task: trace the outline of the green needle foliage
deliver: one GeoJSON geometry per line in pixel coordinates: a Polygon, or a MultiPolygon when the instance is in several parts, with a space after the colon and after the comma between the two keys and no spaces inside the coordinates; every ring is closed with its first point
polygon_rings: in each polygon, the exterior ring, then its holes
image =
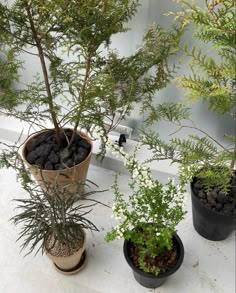
{"type": "Polygon", "coordinates": [[[103,128],[105,135],[130,113],[134,105],[145,99],[150,100],[156,91],[166,86],[172,75],[173,69],[168,67],[168,57],[176,51],[181,33],[177,28],[167,31],[157,25],[150,28],[145,34],[142,42],[135,53],[127,57],[121,57],[116,50],[110,48],[111,38],[114,34],[127,32],[126,24],[134,16],[139,5],[138,0],[121,0],[115,1],[81,0],[77,1],[65,0],[40,1],[16,0],[11,7],[0,3],[0,32],[4,37],[4,42],[18,54],[22,53],[32,55],[38,60],[41,70],[32,83],[26,85],[16,98],[26,106],[23,110],[12,106],[13,111],[4,113],[44,128],[44,122],[49,119],[54,125],[58,143],[60,145],[60,129],[68,124],[73,125],[76,132],[77,127],[84,128],[90,131],[94,124],[103,128]],[[153,74],[146,74],[152,70],[153,74]]]}
{"type": "Polygon", "coordinates": [[[15,59],[15,55],[13,50],[6,51],[0,48],[0,112],[2,108],[3,109],[7,109],[9,111],[11,111],[17,104],[17,91],[14,89],[13,82],[18,80],[18,76],[17,72],[20,65],[15,59]]]}
{"type": "Polygon", "coordinates": [[[81,200],[77,203],[78,198],[73,194],[68,194],[68,190],[66,193],[55,185],[48,185],[45,183],[46,187],[42,190],[40,186],[39,186],[32,183],[27,186],[27,191],[29,194],[29,198],[25,199],[16,199],[17,205],[16,210],[20,212],[18,213],[10,219],[16,225],[20,225],[21,229],[17,241],[24,239],[21,245],[22,249],[28,248],[29,250],[28,254],[36,250],[36,253],[40,251],[44,252],[46,247],[47,251],[56,250],[59,254],[66,248],[68,256],[72,253],[73,249],[78,249],[80,244],[84,242],[84,234],[82,229],[89,229],[94,231],[98,231],[97,227],[87,218],[88,214],[92,211],[93,206],[99,202],[87,199],[81,200]]]}
{"type": "Polygon", "coordinates": [[[221,115],[229,115],[232,120],[235,125],[236,115],[236,30],[235,21],[236,17],[235,4],[235,0],[213,1],[205,1],[206,7],[202,8],[197,6],[194,1],[177,0],[182,6],[182,11],[176,14],[176,18],[180,21],[182,27],[186,28],[189,24],[193,26],[193,34],[199,44],[191,48],[184,46],[185,55],[190,59],[190,75],[177,78],[179,85],[187,91],[186,99],[178,104],[172,103],[165,103],[154,107],[150,102],[145,105],[150,110],[150,114],[147,120],[148,125],[161,120],[170,122],[177,128],[168,142],[162,140],[156,132],[145,130],[143,132],[143,143],[148,145],[153,152],[153,156],[152,160],[160,160],[169,159],[180,164],[180,173],[182,180],[190,180],[195,176],[203,178],[206,190],[210,190],[215,186],[226,192],[229,188],[236,159],[236,138],[235,134],[225,134],[225,138],[229,141],[228,146],[223,145],[203,129],[200,129],[197,125],[191,118],[191,110],[186,103],[190,102],[205,102],[209,110],[221,115]],[[195,130],[198,135],[190,135],[185,139],[181,139],[177,137],[177,132],[184,129],[195,130]],[[200,44],[210,47],[207,51],[199,48],[200,44]]]}

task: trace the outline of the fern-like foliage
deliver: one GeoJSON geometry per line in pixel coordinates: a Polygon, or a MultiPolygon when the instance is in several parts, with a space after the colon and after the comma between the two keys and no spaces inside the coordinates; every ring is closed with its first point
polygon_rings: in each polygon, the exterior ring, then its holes
{"type": "Polygon", "coordinates": [[[236,156],[233,148],[231,149],[227,149],[219,150],[214,142],[211,138],[205,136],[189,135],[189,137],[185,139],[181,139],[177,137],[171,138],[167,142],[159,137],[157,132],[149,130],[142,130],[142,143],[147,146],[152,152],[152,156],[148,161],[148,162],[164,160],[169,160],[173,163],[179,163],[179,169],[180,179],[186,183],[194,177],[202,177],[205,189],[208,191],[212,189],[216,186],[222,190],[227,192],[230,186],[231,177],[233,176],[233,168],[230,168],[230,162],[236,160],[236,156]]]}
{"type": "Polygon", "coordinates": [[[181,180],[186,181],[192,180],[195,176],[202,178],[206,190],[210,190],[216,186],[225,191],[229,190],[231,178],[233,175],[234,166],[236,161],[236,142],[235,133],[224,135],[229,142],[228,146],[224,145],[203,129],[199,128],[195,122],[191,118],[191,111],[188,105],[189,101],[200,102],[206,103],[209,110],[213,111],[220,115],[229,114],[234,124],[236,120],[236,49],[235,0],[211,1],[205,1],[206,7],[200,7],[196,5],[195,1],[177,0],[182,7],[182,11],[175,15],[175,19],[179,21],[182,27],[185,28],[191,24],[193,28],[193,35],[196,39],[196,45],[191,49],[187,44],[183,47],[184,55],[190,61],[189,66],[191,73],[187,75],[177,78],[179,85],[186,90],[187,98],[178,104],[166,103],[155,106],[151,103],[146,103],[144,108],[149,110],[149,116],[146,122],[150,125],[161,120],[172,123],[175,129],[167,142],[162,140],[156,132],[147,129],[143,130],[142,141],[153,151],[153,157],[149,160],[160,160],[169,159],[173,162],[179,163],[179,172],[181,180]],[[184,139],[178,138],[178,132],[184,129],[192,130],[197,134],[191,135],[184,139]],[[211,49],[205,49],[199,48],[199,44],[206,46],[211,49]]]}
{"type": "Polygon", "coordinates": [[[182,120],[186,120],[190,119],[190,117],[191,113],[189,108],[184,105],[180,103],[179,104],[171,103],[164,103],[156,105],[158,106],[151,105],[153,104],[149,102],[145,102],[142,109],[143,114],[147,108],[149,111],[149,115],[145,122],[146,122],[147,125],[150,125],[161,120],[173,122],[178,122],[182,120]]]}
{"type": "Polygon", "coordinates": [[[189,23],[193,24],[194,28],[194,36],[201,42],[209,45],[213,49],[211,53],[205,52],[196,45],[191,50],[187,47],[184,48],[186,55],[191,57],[191,63],[192,75],[182,77],[178,79],[182,87],[187,90],[187,97],[194,101],[199,99],[208,104],[210,110],[223,114],[231,111],[236,105],[236,76],[235,72],[236,64],[236,28],[235,23],[236,13],[235,6],[236,2],[234,0],[212,1],[206,1],[208,4],[207,8],[202,8],[197,6],[193,0],[192,2],[179,0],[182,5],[184,12],[177,15],[182,25],[185,26],[189,23]]]}
{"type": "Polygon", "coordinates": [[[138,0],[101,1],[97,0],[90,0],[72,1],[68,0],[50,1],[34,1],[16,0],[13,5],[0,4],[0,33],[4,36],[3,41],[16,52],[18,58],[20,53],[32,54],[39,60],[41,73],[37,75],[32,83],[27,85],[16,97],[25,107],[11,109],[5,113],[35,124],[45,126],[44,121],[45,116],[50,119],[55,128],[58,143],[60,144],[60,129],[68,124],[73,125],[75,130],[79,127],[84,128],[89,132],[95,124],[104,130],[104,140],[101,144],[105,146],[106,136],[120,121],[129,115],[135,104],[139,103],[145,99],[150,101],[156,91],[165,87],[172,77],[173,69],[168,67],[168,58],[177,50],[181,32],[177,27],[167,31],[156,24],[147,30],[139,47],[135,53],[127,57],[120,56],[118,52],[110,48],[111,37],[115,34],[127,31],[127,23],[135,14],[139,4],[138,0]],[[64,58],[67,54],[70,58],[64,58]],[[146,73],[154,72],[150,75],[146,73]]]}
{"type": "MultiPolygon", "coordinates": [[[[17,92],[14,88],[13,82],[18,80],[18,69],[20,65],[20,62],[15,60],[15,54],[13,50],[5,51],[0,49],[0,110],[5,108],[6,109],[10,112],[13,108],[15,108],[19,101],[18,102],[17,92]]],[[[0,45],[1,47],[1,42],[0,45]]]]}
{"type": "Polygon", "coordinates": [[[4,148],[4,149],[5,150],[0,152],[0,168],[11,168],[15,170],[16,172],[17,178],[21,184],[23,188],[27,190],[30,185],[30,184],[34,184],[29,171],[26,167],[22,158],[19,152],[19,144],[17,143],[14,145],[9,145],[5,143],[0,142],[0,146],[4,148]]]}

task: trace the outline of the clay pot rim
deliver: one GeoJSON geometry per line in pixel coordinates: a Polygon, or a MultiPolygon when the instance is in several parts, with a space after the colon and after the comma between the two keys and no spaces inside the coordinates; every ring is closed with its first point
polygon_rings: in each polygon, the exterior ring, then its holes
{"type": "MultiPolygon", "coordinates": [[[[41,130],[40,130],[31,134],[24,142],[22,148],[21,154],[23,159],[26,163],[27,164],[33,168],[40,170],[44,172],[52,173],[57,172],[61,173],[69,171],[78,166],[89,160],[92,154],[93,146],[92,140],[89,137],[86,133],[80,130],[77,130],[77,134],[78,132],[81,136],[83,138],[88,142],[90,143],[91,148],[89,153],[86,158],[83,161],[76,165],[69,168],[62,169],[58,170],[53,170],[41,169],[36,167],[28,162],[25,155],[26,151],[26,145],[28,141],[29,141],[36,136],[40,135],[41,133],[46,132],[52,130],[54,130],[54,128],[46,128],[41,130]]],[[[74,129],[67,127],[69,128],[63,128],[64,130],[69,129],[73,130],[74,129]]]]}

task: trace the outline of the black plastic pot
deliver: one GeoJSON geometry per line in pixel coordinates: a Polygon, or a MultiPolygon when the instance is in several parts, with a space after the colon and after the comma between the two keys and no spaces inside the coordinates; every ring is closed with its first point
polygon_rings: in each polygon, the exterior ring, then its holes
{"type": "Polygon", "coordinates": [[[165,272],[158,275],[150,274],[152,273],[147,273],[141,270],[135,266],[132,260],[129,255],[129,251],[131,246],[132,246],[132,242],[131,242],[127,240],[124,241],[123,250],[125,258],[130,267],[132,268],[134,277],[139,284],[145,287],[150,288],[155,288],[159,287],[166,281],[169,276],[173,274],[178,270],[182,263],[184,258],[184,248],[181,240],[177,234],[175,233],[173,236],[173,241],[177,248],[177,257],[178,259],[176,265],[170,270],[165,272]]]}
{"type": "Polygon", "coordinates": [[[193,189],[193,181],[190,185],[191,189],[192,206],[193,224],[196,231],[203,237],[209,240],[216,241],[224,240],[231,234],[235,227],[235,220],[233,215],[229,215],[213,211],[207,207],[200,201],[198,197],[195,193],[193,189]]]}

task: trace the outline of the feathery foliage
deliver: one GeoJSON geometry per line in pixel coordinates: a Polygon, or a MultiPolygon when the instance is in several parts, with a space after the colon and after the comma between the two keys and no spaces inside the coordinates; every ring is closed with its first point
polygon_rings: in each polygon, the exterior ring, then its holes
{"type": "Polygon", "coordinates": [[[236,12],[235,7],[236,3],[235,0],[213,1],[206,1],[207,8],[201,8],[195,5],[194,1],[190,2],[184,0],[176,1],[183,5],[183,11],[178,16],[183,26],[192,23],[194,27],[194,36],[203,43],[208,44],[212,47],[215,55],[211,56],[210,52],[204,52],[196,46],[191,49],[185,48],[186,55],[191,58],[191,65],[192,75],[179,78],[179,81],[182,87],[187,90],[187,95],[191,100],[200,99],[208,104],[210,109],[220,114],[230,112],[236,104],[236,77],[235,73],[236,63],[236,28],[235,24],[236,12]]]}
{"type": "Polygon", "coordinates": [[[0,4],[0,32],[4,36],[3,41],[19,55],[20,53],[32,55],[38,60],[41,70],[32,83],[26,85],[15,98],[25,104],[25,109],[13,108],[10,112],[6,110],[5,114],[44,127],[44,121],[49,119],[54,126],[58,142],[60,145],[60,129],[67,124],[74,125],[74,131],[78,127],[90,130],[93,124],[103,128],[105,135],[130,113],[135,103],[139,103],[144,99],[151,100],[154,92],[166,86],[171,77],[173,69],[168,67],[168,57],[174,53],[178,45],[181,32],[177,29],[167,31],[157,25],[152,27],[145,33],[142,43],[135,53],[127,57],[120,57],[118,52],[110,48],[111,37],[115,34],[127,31],[126,24],[135,14],[139,5],[138,0],[99,1],[89,0],[71,1],[67,0],[47,1],[16,0],[11,7],[6,4],[0,4]],[[151,68],[154,73],[147,75],[151,68]]]}
{"type": "Polygon", "coordinates": [[[2,108],[11,111],[17,104],[17,92],[14,88],[13,86],[13,82],[18,80],[17,70],[20,65],[20,63],[15,60],[15,55],[13,50],[6,51],[0,48],[0,111],[2,108]]]}
{"type": "Polygon", "coordinates": [[[236,160],[236,140],[235,133],[231,134],[225,134],[225,138],[229,140],[229,144],[227,147],[218,141],[203,129],[200,129],[197,125],[191,118],[190,108],[186,105],[189,101],[206,103],[209,110],[215,112],[219,115],[230,115],[234,124],[236,120],[236,35],[235,17],[236,19],[235,1],[230,0],[218,1],[217,0],[205,1],[207,7],[203,8],[196,5],[194,1],[177,0],[182,6],[182,11],[176,14],[175,19],[178,19],[183,29],[189,25],[193,25],[193,34],[199,43],[191,48],[187,45],[184,46],[184,56],[190,58],[189,66],[191,71],[190,75],[177,78],[179,85],[186,90],[187,95],[185,100],[177,104],[169,103],[165,103],[154,107],[152,104],[146,105],[150,113],[147,123],[149,125],[157,121],[164,120],[172,123],[178,129],[172,133],[168,142],[162,140],[158,134],[152,131],[144,129],[142,139],[143,143],[148,145],[153,152],[153,156],[151,160],[160,160],[169,159],[173,162],[179,163],[180,178],[185,181],[190,180],[195,176],[203,178],[203,182],[206,190],[208,191],[216,186],[225,191],[229,190],[230,180],[233,175],[233,171],[236,160]],[[189,129],[194,131],[197,135],[190,135],[185,139],[180,139],[177,135],[179,131],[185,129],[189,129]],[[203,46],[208,46],[207,50],[198,47],[200,43],[203,46]]]}

